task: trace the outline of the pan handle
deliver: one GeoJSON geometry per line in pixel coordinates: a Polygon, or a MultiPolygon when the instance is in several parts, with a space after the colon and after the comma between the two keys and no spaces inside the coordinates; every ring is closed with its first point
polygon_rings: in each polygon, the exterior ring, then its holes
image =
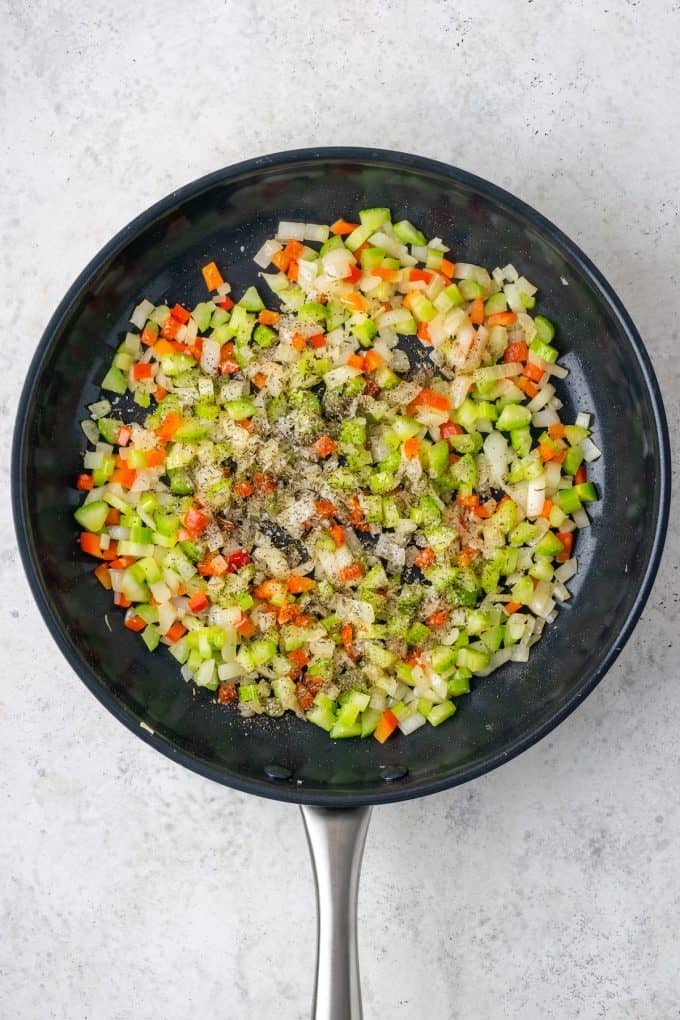
{"type": "Polygon", "coordinates": [[[363,1020],[357,946],[357,898],[361,864],[371,808],[365,806],[343,809],[333,809],[304,805],[301,809],[313,866],[317,904],[317,957],[312,1020],[363,1020]]]}

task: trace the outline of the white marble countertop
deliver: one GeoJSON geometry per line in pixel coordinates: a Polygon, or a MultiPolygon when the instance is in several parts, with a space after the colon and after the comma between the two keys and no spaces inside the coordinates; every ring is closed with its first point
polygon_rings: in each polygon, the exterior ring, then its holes
{"type": "MultiPolygon", "coordinates": [[[[173,188],[222,165],[266,152],[308,145],[357,144],[414,151],[465,167],[517,193],[559,224],[593,258],[621,295],[645,339],[658,372],[677,448],[679,311],[679,4],[670,0],[573,2],[479,0],[322,4],[301,0],[141,3],[10,2],[1,6],[4,64],[0,87],[4,147],[0,165],[0,287],[7,369],[0,375],[3,492],[0,535],[1,619],[4,671],[0,699],[0,1015],[15,1020],[253,1020],[306,1018],[311,994],[314,928],[312,880],[297,811],[234,793],[180,769],[141,743],[104,711],[67,668],[34,608],[19,564],[9,514],[7,453],[20,385],[47,317],[82,266],[127,220],[173,188]]],[[[473,1020],[667,1019],[680,1015],[677,930],[680,908],[678,504],[663,567],[636,633],[609,675],[582,707],[547,739],[499,771],[446,794],[373,812],[360,895],[361,953],[366,1020],[473,1020]]]]}

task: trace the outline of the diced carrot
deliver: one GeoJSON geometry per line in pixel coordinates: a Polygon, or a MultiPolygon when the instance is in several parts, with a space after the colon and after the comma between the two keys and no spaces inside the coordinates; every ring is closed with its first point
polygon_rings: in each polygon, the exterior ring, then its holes
{"type": "Polygon", "coordinates": [[[182,424],[182,419],[178,413],[170,411],[163,419],[160,427],[156,430],[156,434],[162,439],[166,441],[172,440],[176,432],[182,424]]]}
{"type": "Polygon", "coordinates": [[[297,332],[293,336],[291,342],[292,346],[298,351],[303,351],[306,346],[306,341],[304,336],[301,333],[297,332]]]}
{"type": "Polygon", "coordinates": [[[517,612],[521,609],[522,603],[518,601],[513,601],[506,603],[504,607],[505,611],[509,616],[517,612]]]}
{"type": "Polygon", "coordinates": [[[365,310],[366,304],[365,300],[362,295],[355,291],[353,291],[348,294],[343,296],[342,300],[350,307],[357,311],[361,311],[365,310]]]}
{"type": "Polygon", "coordinates": [[[183,324],[170,313],[161,328],[160,334],[163,339],[170,340],[175,340],[183,324]]]}
{"type": "Polygon", "coordinates": [[[299,615],[299,610],[297,604],[294,602],[290,602],[280,607],[277,612],[277,621],[279,625],[281,625],[292,622],[299,615]]]}
{"type": "Polygon", "coordinates": [[[419,282],[430,283],[433,274],[430,271],[421,269],[414,268],[409,271],[409,282],[419,282]]]}
{"type": "Polygon", "coordinates": [[[415,297],[416,291],[412,290],[404,294],[402,301],[402,306],[408,309],[408,310],[412,310],[411,305],[414,295],[415,297]]]}
{"type": "Polygon", "coordinates": [[[180,621],[176,620],[165,634],[165,637],[172,643],[179,641],[187,632],[186,628],[182,625],[180,621]]]}
{"type": "Polygon", "coordinates": [[[164,399],[167,395],[168,391],[165,387],[158,385],[155,389],[153,394],[157,402],[159,402],[164,399]]]}
{"type": "Polygon", "coordinates": [[[503,355],[503,360],[505,363],[526,362],[528,355],[528,345],[523,341],[519,341],[508,344],[503,355]]]}
{"type": "Polygon", "coordinates": [[[519,388],[531,399],[536,396],[538,392],[538,388],[535,383],[523,376],[513,377],[513,383],[519,388]]]}
{"type": "Polygon", "coordinates": [[[114,593],[114,605],[124,608],[129,608],[131,601],[119,591],[114,593]]]}
{"type": "Polygon", "coordinates": [[[240,427],[247,431],[251,431],[253,426],[252,419],[242,419],[235,423],[240,427]]]}
{"type": "Polygon", "coordinates": [[[411,437],[403,442],[403,450],[404,456],[408,459],[413,459],[418,456],[420,448],[420,440],[416,437],[411,437]]]}
{"type": "Polygon", "coordinates": [[[556,556],[556,562],[563,563],[570,559],[572,554],[574,540],[574,536],[573,532],[557,532],[557,537],[562,543],[564,548],[556,556]]]}
{"type": "Polygon", "coordinates": [[[244,481],[237,484],[234,488],[234,494],[240,498],[246,498],[254,493],[254,487],[252,483],[248,481],[244,481]]]}
{"type": "Polygon", "coordinates": [[[105,522],[107,526],[111,525],[115,526],[119,525],[121,515],[119,510],[113,507],[108,511],[105,522]]]}
{"type": "Polygon", "coordinates": [[[283,582],[272,578],[262,582],[253,590],[253,594],[258,598],[268,601],[283,592],[283,582]]]}
{"type": "Polygon", "coordinates": [[[301,669],[311,661],[311,654],[307,650],[300,648],[287,652],[287,658],[296,666],[301,669]]]}
{"type": "Polygon", "coordinates": [[[358,579],[364,575],[364,569],[361,563],[355,562],[354,563],[340,570],[338,576],[343,583],[347,583],[358,579]]]}
{"type": "Polygon", "coordinates": [[[417,331],[417,335],[420,340],[427,343],[431,343],[432,342],[430,333],[428,323],[424,321],[418,323],[417,331]]]}
{"type": "Polygon", "coordinates": [[[365,359],[363,355],[356,353],[352,353],[348,358],[347,362],[348,366],[363,372],[365,368],[365,359]]]}
{"type": "Polygon", "coordinates": [[[469,509],[473,509],[477,507],[479,503],[479,497],[475,494],[468,495],[458,494],[456,497],[456,501],[459,505],[469,509]]]}
{"type": "Polygon", "coordinates": [[[269,309],[264,309],[259,312],[258,319],[258,323],[270,326],[274,326],[278,324],[280,320],[280,313],[269,309]]]}
{"type": "Polygon", "coordinates": [[[160,339],[155,346],[154,353],[159,359],[169,354],[178,353],[184,353],[185,349],[182,344],[173,340],[160,339]]]}
{"type": "Polygon", "coordinates": [[[276,489],[276,481],[272,476],[266,473],[258,473],[253,476],[253,482],[255,486],[260,492],[267,493],[274,492],[276,489]]]}
{"type": "Polygon", "coordinates": [[[196,361],[200,361],[202,355],[203,345],[203,340],[201,337],[197,337],[192,345],[187,347],[188,352],[193,356],[196,361]]]}
{"type": "Polygon", "coordinates": [[[207,608],[209,604],[209,600],[204,591],[198,591],[192,595],[188,602],[188,606],[193,613],[198,613],[207,608]]]}
{"type": "Polygon", "coordinates": [[[118,557],[110,561],[109,566],[112,569],[125,569],[130,566],[136,561],[135,557],[129,556],[121,556],[123,557],[118,557]]]}
{"type": "Polygon", "coordinates": [[[555,452],[554,460],[559,464],[562,464],[566,458],[567,452],[566,447],[565,449],[561,449],[555,452]]]}
{"type": "Polygon", "coordinates": [[[493,513],[493,508],[487,503],[485,504],[480,504],[473,508],[473,512],[475,516],[481,519],[487,519],[491,517],[493,513]]]}
{"type": "Polygon", "coordinates": [[[516,313],[509,311],[490,314],[487,319],[487,325],[490,326],[498,325],[507,327],[514,324],[517,318],[516,313]]]}
{"type": "Polygon", "coordinates": [[[443,257],[440,266],[440,272],[449,279],[453,278],[456,268],[456,264],[453,262],[443,257]]]}
{"type": "Polygon", "coordinates": [[[547,431],[551,439],[563,439],[565,435],[565,426],[561,423],[556,423],[549,426],[547,431]]]}
{"type": "Polygon", "coordinates": [[[370,270],[370,275],[377,277],[386,282],[396,282],[399,278],[399,270],[382,267],[375,267],[370,270]]]}
{"type": "Polygon", "coordinates": [[[355,284],[360,280],[362,276],[362,271],[359,265],[353,265],[349,267],[349,268],[344,278],[348,283],[355,284]]]}
{"type": "Polygon", "coordinates": [[[442,394],[427,388],[422,388],[409,406],[409,409],[416,409],[421,406],[444,412],[450,411],[450,403],[449,398],[442,394]]]}
{"type": "Polygon", "coordinates": [[[112,583],[109,570],[109,566],[105,563],[101,563],[95,568],[94,573],[101,585],[107,590],[111,590],[112,587],[112,583]]]}
{"type": "Polygon", "coordinates": [[[574,484],[580,484],[587,482],[587,470],[585,464],[581,464],[576,472],[574,476],[574,484]]]}
{"type": "Polygon", "coordinates": [[[214,261],[202,267],[202,274],[206,285],[209,290],[216,290],[225,283],[219,270],[214,261]]]}
{"type": "Polygon", "coordinates": [[[236,684],[232,682],[228,682],[219,684],[217,700],[219,704],[230,704],[238,701],[238,693],[236,684]]]}
{"type": "Polygon", "coordinates": [[[257,629],[255,625],[246,614],[242,613],[241,617],[234,626],[237,632],[242,636],[246,638],[249,638],[255,635],[257,629]]]}
{"type": "Polygon", "coordinates": [[[316,582],[312,578],[296,574],[292,574],[287,580],[286,585],[288,591],[292,594],[300,594],[311,590],[316,586],[316,582]]]}
{"type": "Polygon", "coordinates": [[[541,367],[532,362],[527,362],[523,371],[523,374],[536,383],[540,382],[543,375],[543,371],[541,367]]]}
{"type": "Polygon", "coordinates": [[[545,443],[539,443],[539,451],[541,458],[544,462],[548,462],[555,458],[557,452],[552,447],[545,443]]]}
{"type": "Polygon", "coordinates": [[[290,262],[290,258],[285,254],[284,249],[275,253],[272,259],[272,263],[282,272],[287,272],[290,262]]]}
{"type": "Polygon", "coordinates": [[[203,561],[197,564],[198,573],[202,576],[222,576],[228,572],[228,563],[220,553],[212,556],[209,560],[203,561]]]}
{"type": "Polygon", "coordinates": [[[415,565],[421,569],[425,569],[433,563],[435,559],[435,554],[433,548],[427,547],[418,553],[414,561],[415,565]]]}
{"type": "Polygon", "coordinates": [[[373,735],[381,743],[385,742],[398,726],[398,719],[390,709],[386,709],[380,718],[373,735]]]}
{"type": "Polygon", "coordinates": [[[90,491],[93,487],[93,481],[92,476],[86,473],[78,475],[76,482],[76,488],[81,491],[90,491]]]}
{"type": "Polygon", "coordinates": [[[479,554],[479,551],[466,546],[462,548],[458,556],[458,565],[462,568],[468,567],[479,554]]]}
{"type": "Polygon", "coordinates": [[[222,347],[220,353],[220,370],[221,374],[233,374],[239,371],[240,367],[235,359],[235,350],[233,342],[227,342],[222,347]]]}
{"type": "Polygon", "coordinates": [[[170,314],[182,324],[186,324],[191,317],[191,313],[180,304],[176,304],[171,310],[170,314]]]}
{"type": "Polygon", "coordinates": [[[315,508],[316,512],[319,516],[324,518],[331,517],[336,513],[336,506],[330,500],[324,499],[318,499],[315,504],[315,508]]]}
{"type": "Polygon", "coordinates": [[[291,261],[287,273],[288,277],[291,282],[295,282],[298,280],[299,270],[299,266],[297,261],[291,261]]]}
{"type": "Polygon", "coordinates": [[[337,235],[346,235],[351,233],[360,225],[340,219],[333,223],[330,229],[332,234],[337,235]]]}
{"type": "Polygon", "coordinates": [[[545,498],[539,517],[549,519],[551,511],[552,511],[554,504],[551,500],[545,498]]]}
{"type": "Polygon", "coordinates": [[[118,430],[116,441],[117,445],[122,447],[126,446],[130,439],[132,434],[130,429],[126,426],[121,426],[118,430]]]}
{"type": "Polygon", "coordinates": [[[110,482],[119,484],[126,488],[131,488],[135,481],[138,473],[134,470],[127,467],[121,467],[114,470],[110,477],[110,482]]]}
{"type": "Polygon", "coordinates": [[[82,551],[90,555],[100,558],[103,558],[99,535],[88,532],[80,532],[80,546],[82,551]]]}
{"type": "Polygon", "coordinates": [[[344,530],[338,523],[333,523],[330,528],[330,533],[337,547],[344,545],[346,540],[344,530]]]}
{"type": "Polygon", "coordinates": [[[292,239],[287,242],[284,248],[284,252],[291,260],[299,260],[304,250],[304,244],[298,240],[292,239]]]}
{"type": "Polygon", "coordinates": [[[448,619],[449,613],[449,609],[442,609],[432,613],[427,619],[426,622],[429,627],[437,627],[444,626],[448,619]]]}
{"type": "Polygon", "coordinates": [[[484,320],[484,303],[482,298],[476,298],[471,305],[469,313],[471,322],[475,325],[481,325],[484,320]]]}
{"type": "Polygon", "coordinates": [[[145,452],[146,467],[157,467],[162,466],[165,462],[165,458],[166,456],[164,451],[159,449],[152,449],[145,452]]]}
{"type": "Polygon", "coordinates": [[[253,384],[259,389],[264,388],[267,384],[267,376],[262,372],[257,372],[252,378],[253,384]]]}
{"type": "Polygon", "coordinates": [[[147,346],[154,346],[158,339],[158,333],[145,326],[140,336],[141,343],[147,346]]]}
{"type": "Polygon", "coordinates": [[[145,620],[142,617],[135,614],[131,616],[124,621],[124,626],[128,629],[134,632],[139,632],[145,629],[147,625],[145,620]]]}
{"type": "Polygon", "coordinates": [[[375,350],[368,350],[364,357],[364,371],[370,373],[375,371],[383,365],[383,359],[375,350]]]}
{"type": "Polygon", "coordinates": [[[323,458],[327,457],[334,452],[337,446],[336,442],[329,435],[323,435],[316,440],[314,444],[314,448],[318,455],[323,458]]]}

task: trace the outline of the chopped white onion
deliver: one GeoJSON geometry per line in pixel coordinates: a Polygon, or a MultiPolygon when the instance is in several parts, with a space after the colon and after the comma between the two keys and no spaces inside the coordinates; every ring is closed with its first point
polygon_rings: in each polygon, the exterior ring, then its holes
{"type": "Polygon", "coordinates": [[[280,221],[278,227],[276,238],[282,241],[297,240],[302,242],[305,238],[305,224],[300,222],[286,221],[280,221]]]}
{"type": "Polygon", "coordinates": [[[537,517],[542,510],[545,499],[545,486],[546,488],[545,475],[528,481],[527,494],[526,513],[527,517],[537,517]]]}
{"type": "Polygon", "coordinates": [[[590,427],[591,415],[585,412],[579,412],[576,417],[575,424],[580,427],[588,428],[590,427]]]}
{"type": "Polygon", "coordinates": [[[264,269],[269,266],[274,255],[278,252],[282,250],[282,245],[274,239],[269,239],[260,247],[254,257],[253,261],[259,266],[264,269]]]}
{"type": "Polygon", "coordinates": [[[582,529],[590,526],[590,520],[586,511],[584,508],[580,508],[573,512],[572,516],[577,528],[582,529]]]}
{"type": "Polygon", "coordinates": [[[564,584],[574,576],[577,574],[577,561],[575,557],[572,557],[558,567],[555,571],[554,575],[558,582],[564,584]]]}
{"type": "Polygon", "coordinates": [[[323,243],[328,239],[330,231],[329,226],[325,225],[310,223],[305,224],[304,240],[314,242],[323,243]]]}
{"type": "Polygon", "coordinates": [[[143,328],[149,316],[154,309],[153,303],[146,299],[144,299],[136,306],[130,318],[130,322],[139,329],[143,328]]]}
{"type": "Polygon", "coordinates": [[[584,460],[589,463],[597,459],[601,456],[601,452],[597,446],[592,441],[588,436],[580,443],[584,456],[584,460]]]}
{"type": "Polygon", "coordinates": [[[81,429],[90,443],[94,444],[97,442],[99,435],[99,431],[95,422],[90,419],[86,419],[81,422],[81,429]]]}
{"type": "Polygon", "coordinates": [[[218,342],[210,338],[205,338],[203,342],[200,363],[201,369],[209,375],[214,376],[218,374],[221,354],[221,347],[218,342]]]}

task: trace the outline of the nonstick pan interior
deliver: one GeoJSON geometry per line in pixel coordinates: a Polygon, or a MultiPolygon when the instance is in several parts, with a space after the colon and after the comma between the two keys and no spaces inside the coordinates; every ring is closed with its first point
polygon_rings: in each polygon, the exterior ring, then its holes
{"type": "Polygon", "coordinates": [[[223,170],[174,193],[125,228],[93,261],[69,291],[47,329],[33,362],[20,407],[14,447],[13,494],[19,543],[33,592],[60,648],[93,693],[140,737],[190,768],[239,789],[281,799],[337,805],[386,802],[443,789],[479,775],[530,745],[569,713],[601,678],[631,632],[648,594],[662,548],[668,505],[668,446],[662,407],[651,368],[635,329],[611,289],[577,248],[547,221],[508,194],[468,174],[425,159],[371,150],[330,149],[283,153],[223,170]],[[237,291],[256,280],[252,255],[281,219],[327,222],[373,205],[390,205],[396,218],[410,218],[430,236],[441,235],[452,248],[452,257],[493,267],[511,261],[540,288],[538,310],[558,323],[558,341],[571,376],[560,394],[571,414],[584,409],[594,413],[594,437],[604,454],[589,471],[603,497],[592,509],[593,526],[578,537],[579,574],[570,585],[574,596],[534,650],[528,665],[512,664],[476,684],[472,696],[460,699],[457,717],[437,729],[426,727],[381,746],[374,740],[331,741],[323,731],[290,718],[245,720],[215,704],[213,696],[181,681],[176,664],[165,650],[150,656],[138,638],[123,628],[122,615],[92,575],[92,562],[78,552],[72,512],[79,500],[73,487],[85,442],[80,426],[135,304],[144,295],[157,304],[170,298],[191,306],[206,296],[199,267],[214,258],[237,291]]]}

